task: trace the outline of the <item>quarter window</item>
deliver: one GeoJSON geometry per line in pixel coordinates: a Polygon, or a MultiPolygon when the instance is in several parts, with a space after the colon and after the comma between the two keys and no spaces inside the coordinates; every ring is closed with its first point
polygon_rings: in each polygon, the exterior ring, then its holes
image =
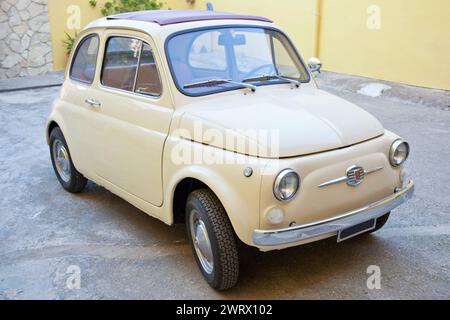
{"type": "Polygon", "coordinates": [[[72,65],[70,74],[70,78],[79,81],[91,84],[94,80],[96,67],[99,43],[99,39],[97,35],[92,35],[87,37],[82,41],[78,47],[74,57],[72,65]]]}
{"type": "Polygon", "coordinates": [[[142,51],[141,55],[139,68],[136,82],[136,86],[135,91],[141,94],[146,94],[154,96],[160,96],[162,92],[162,87],[157,68],[152,49],[148,44],[144,43],[142,47],[142,51]]]}
{"type": "Polygon", "coordinates": [[[159,96],[162,91],[162,87],[154,57],[152,49],[148,44],[136,39],[124,37],[111,37],[107,43],[102,74],[102,84],[109,87],[137,93],[155,96],[159,96]]]}

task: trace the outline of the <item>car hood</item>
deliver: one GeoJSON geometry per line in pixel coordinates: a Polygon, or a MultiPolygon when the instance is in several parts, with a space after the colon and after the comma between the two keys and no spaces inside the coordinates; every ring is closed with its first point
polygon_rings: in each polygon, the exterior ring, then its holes
{"type": "Polygon", "coordinates": [[[184,111],[179,123],[180,135],[184,138],[197,142],[227,150],[249,155],[270,158],[281,158],[299,156],[332,150],[352,145],[374,138],[383,134],[384,130],[380,122],[368,113],[350,102],[318,89],[302,87],[298,89],[260,87],[256,93],[240,94],[232,93],[217,95],[185,106],[184,111]]]}

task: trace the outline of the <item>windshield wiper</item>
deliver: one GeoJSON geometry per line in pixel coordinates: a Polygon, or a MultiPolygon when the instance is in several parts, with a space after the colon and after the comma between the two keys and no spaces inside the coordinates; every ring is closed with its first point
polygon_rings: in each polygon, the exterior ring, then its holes
{"type": "Polygon", "coordinates": [[[264,74],[266,75],[261,75],[249,78],[244,79],[243,81],[244,83],[251,82],[260,82],[273,80],[275,79],[287,81],[292,84],[293,84],[297,87],[300,87],[301,83],[300,81],[286,77],[274,74],[264,74]]]}
{"type": "Polygon", "coordinates": [[[206,87],[212,87],[220,85],[229,83],[230,84],[234,84],[242,86],[249,89],[253,92],[255,92],[257,88],[256,86],[248,83],[242,82],[237,82],[230,79],[210,79],[212,80],[208,80],[200,82],[186,84],[182,87],[185,89],[197,88],[206,87]]]}

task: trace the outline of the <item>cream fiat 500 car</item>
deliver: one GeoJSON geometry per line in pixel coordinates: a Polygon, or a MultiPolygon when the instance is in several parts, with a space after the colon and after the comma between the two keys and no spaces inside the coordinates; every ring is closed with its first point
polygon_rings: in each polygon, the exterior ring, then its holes
{"type": "Polygon", "coordinates": [[[310,73],[321,69],[317,59],[306,65],[286,34],[266,18],[207,11],[152,11],[120,14],[94,21],[85,28],[74,47],[62,89],[48,121],[47,139],[56,176],[64,188],[70,192],[81,192],[88,179],[106,188],[148,214],[170,225],[185,222],[195,258],[204,277],[213,288],[223,290],[234,286],[238,280],[239,264],[237,245],[239,241],[264,251],[277,250],[334,237],[339,241],[380,229],[387,221],[391,211],[412,196],[414,187],[403,166],[409,155],[409,144],[385,129],[374,117],[351,103],[319,89],[310,73]]]}

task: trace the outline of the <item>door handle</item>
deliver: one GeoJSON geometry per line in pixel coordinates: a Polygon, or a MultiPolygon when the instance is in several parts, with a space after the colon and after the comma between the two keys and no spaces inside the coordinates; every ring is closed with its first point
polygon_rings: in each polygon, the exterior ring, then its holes
{"type": "Polygon", "coordinates": [[[101,107],[101,103],[98,101],[94,99],[86,99],[85,102],[86,103],[90,105],[92,107],[99,108],[101,107]]]}

